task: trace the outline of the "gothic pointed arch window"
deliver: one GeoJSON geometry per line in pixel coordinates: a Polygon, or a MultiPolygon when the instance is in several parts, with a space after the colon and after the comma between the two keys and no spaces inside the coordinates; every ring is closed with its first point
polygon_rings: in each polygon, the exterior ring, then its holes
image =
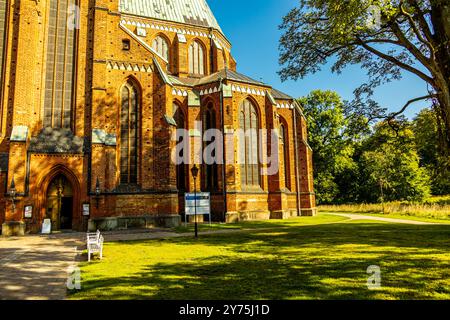
{"type": "Polygon", "coordinates": [[[169,44],[167,40],[162,36],[159,35],[153,40],[152,45],[153,50],[158,53],[161,57],[168,61],[169,61],[169,44]]]}
{"type": "Polygon", "coordinates": [[[286,125],[281,123],[279,133],[280,131],[281,153],[282,161],[284,168],[284,173],[283,171],[284,176],[285,186],[288,190],[289,189],[291,188],[290,179],[290,169],[289,152],[288,133],[286,125]]]}
{"type": "Polygon", "coordinates": [[[239,121],[240,129],[244,131],[244,135],[239,140],[240,159],[241,179],[241,185],[244,187],[248,186],[252,187],[259,186],[261,182],[260,178],[259,155],[259,141],[258,137],[259,133],[259,122],[257,108],[248,98],[241,103],[239,114],[239,121]]]}
{"type": "Polygon", "coordinates": [[[204,75],[205,73],[205,57],[204,48],[202,44],[197,40],[196,40],[190,45],[189,50],[189,73],[195,75],[204,75]]]}
{"type": "MultiPolygon", "coordinates": [[[[8,1],[6,0],[0,0],[0,100],[2,95],[3,87],[2,89],[3,83],[3,72],[4,56],[6,37],[6,30],[7,22],[6,24],[7,17],[8,5],[8,1]]],[[[0,101],[0,106],[1,104],[1,99],[0,101]]]]}
{"type": "Polygon", "coordinates": [[[45,127],[64,128],[70,128],[72,121],[72,108],[75,66],[76,62],[75,56],[76,44],[76,27],[69,27],[68,24],[73,15],[73,11],[76,6],[76,0],[51,0],[48,20],[47,41],[47,49],[45,81],[44,116],[43,122],[45,127]]]}
{"type": "MultiPolygon", "coordinates": [[[[187,190],[187,177],[186,173],[188,169],[188,163],[181,163],[176,165],[176,171],[177,187],[178,191],[183,192],[187,190]]],[[[177,103],[173,103],[173,110],[175,110],[174,114],[174,118],[177,124],[177,130],[186,130],[186,117],[181,107],[177,103]]],[[[188,141],[184,139],[189,139],[189,137],[180,134],[178,138],[177,144],[184,143],[184,148],[180,152],[179,156],[181,160],[185,157],[186,148],[188,141]]]]}
{"type": "Polygon", "coordinates": [[[137,184],[138,182],[138,165],[139,143],[139,121],[140,99],[140,92],[137,86],[133,81],[129,80],[122,86],[121,91],[120,124],[120,183],[124,185],[137,184]]]}
{"type": "MultiPolygon", "coordinates": [[[[218,166],[216,162],[212,163],[214,159],[217,159],[216,149],[210,156],[212,157],[204,167],[205,171],[204,176],[204,182],[203,186],[204,190],[211,191],[218,191],[218,166]]],[[[204,138],[208,130],[217,129],[217,123],[216,112],[212,103],[209,103],[205,109],[203,115],[203,120],[204,138]]],[[[214,139],[210,139],[213,140],[205,142],[205,148],[214,143],[218,143],[214,139]]]]}

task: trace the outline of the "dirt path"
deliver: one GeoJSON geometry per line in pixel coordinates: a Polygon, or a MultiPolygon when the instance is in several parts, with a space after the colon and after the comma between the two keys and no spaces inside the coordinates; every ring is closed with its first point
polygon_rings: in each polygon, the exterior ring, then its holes
{"type": "Polygon", "coordinates": [[[356,214],[336,213],[331,213],[327,212],[326,214],[334,215],[337,216],[346,217],[352,220],[369,220],[386,222],[403,224],[416,225],[441,225],[440,223],[436,223],[417,221],[404,219],[386,218],[367,215],[356,214]]]}

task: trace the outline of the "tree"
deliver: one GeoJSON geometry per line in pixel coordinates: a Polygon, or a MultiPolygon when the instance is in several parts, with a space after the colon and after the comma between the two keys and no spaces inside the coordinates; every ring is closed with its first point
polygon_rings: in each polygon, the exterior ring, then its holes
{"type": "Polygon", "coordinates": [[[439,150],[440,146],[439,142],[436,138],[439,134],[438,120],[435,113],[431,109],[427,108],[422,110],[413,121],[413,128],[415,139],[415,141],[420,158],[421,166],[425,167],[428,171],[432,181],[432,193],[438,195],[450,194],[450,157],[443,156],[439,150]]]}
{"type": "Polygon", "coordinates": [[[356,89],[353,107],[371,120],[385,118],[394,123],[393,119],[404,112],[411,103],[432,98],[436,106],[435,110],[443,133],[443,151],[448,154],[450,147],[450,1],[444,0],[300,0],[300,7],[294,9],[285,17],[281,28],[285,31],[280,41],[280,62],[283,67],[280,73],[282,80],[303,78],[308,74],[318,72],[322,65],[336,57],[332,68],[333,72],[340,72],[349,64],[359,64],[368,71],[369,82],[356,89]],[[401,71],[407,71],[421,78],[430,87],[430,94],[413,99],[405,104],[398,112],[387,114],[385,109],[380,107],[372,98],[374,88],[384,83],[401,78],[401,71]]]}
{"type": "Polygon", "coordinates": [[[365,143],[365,150],[362,155],[360,163],[362,179],[366,182],[361,185],[362,191],[365,195],[366,200],[370,202],[377,201],[381,202],[398,200],[421,201],[430,194],[430,186],[429,177],[425,169],[420,167],[420,163],[414,139],[414,134],[409,123],[405,121],[397,124],[400,129],[397,132],[393,131],[387,122],[382,122],[376,125],[374,133],[365,143]]]}
{"type": "Polygon", "coordinates": [[[344,104],[341,98],[336,92],[328,91],[315,90],[305,97],[299,99],[309,124],[309,142],[313,150],[313,161],[315,174],[315,186],[318,202],[323,203],[330,203],[345,199],[341,192],[344,187],[352,184],[353,179],[352,172],[357,169],[357,164],[353,161],[352,157],[354,150],[354,138],[359,136],[359,132],[356,125],[351,126],[349,121],[344,117],[344,104]]]}

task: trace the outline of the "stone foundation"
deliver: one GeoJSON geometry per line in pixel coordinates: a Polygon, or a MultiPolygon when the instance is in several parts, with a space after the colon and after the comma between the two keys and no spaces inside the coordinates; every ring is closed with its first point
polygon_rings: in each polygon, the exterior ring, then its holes
{"type": "Polygon", "coordinates": [[[316,208],[312,208],[310,209],[301,209],[301,216],[306,216],[313,217],[317,215],[318,213],[318,209],[316,208]]]}
{"type": "Polygon", "coordinates": [[[160,215],[156,216],[150,216],[128,217],[114,217],[100,218],[90,219],[88,225],[88,229],[91,233],[97,230],[104,231],[122,230],[131,229],[140,229],[163,228],[171,228],[178,227],[181,223],[181,216],[177,215],[160,215]]]}
{"type": "Polygon", "coordinates": [[[226,218],[226,223],[235,223],[245,221],[270,220],[270,212],[266,211],[254,211],[252,212],[231,212],[227,213],[226,218]]]}
{"type": "Polygon", "coordinates": [[[288,219],[299,216],[297,210],[284,210],[282,211],[275,211],[271,212],[270,219],[288,219]]]}
{"type": "Polygon", "coordinates": [[[26,226],[24,222],[5,222],[2,226],[2,236],[6,237],[17,236],[24,236],[25,234],[26,226]]]}

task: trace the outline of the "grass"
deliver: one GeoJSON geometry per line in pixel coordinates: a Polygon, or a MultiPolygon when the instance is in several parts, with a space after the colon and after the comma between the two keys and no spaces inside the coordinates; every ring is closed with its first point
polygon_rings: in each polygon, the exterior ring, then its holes
{"type": "MultiPolygon", "coordinates": [[[[334,216],[322,215],[316,218],[300,218],[284,221],[257,222],[252,230],[237,233],[202,236],[197,240],[190,237],[145,241],[106,243],[104,261],[80,264],[82,272],[82,291],[70,292],[70,298],[78,300],[89,299],[242,299],[450,299],[450,255],[449,248],[450,226],[418,226],[362,221],[336,221],[334,216]],[[373,264],[381,267],[382,289],[369,291],[366,284],[368,279],[367,268],[373,264]]],[[[246,230],[254,223],[246,223],[246,230]]]]}
{"type": "Polygon", "coordinates": [[[373,216],[385,218],[398,219],[416,221],[433,223],[450,224],[450,219],[438,219],[429,217],[413,216],[402,214],[370,214],[370,216],[373,216]]]}
{"type": "Polygon", "coordinates": [[[319,207],[322,212],[338,212],[355,213],[378,214],[383,214],[387,217],[398,217],[414,219],[414,217],[419,218],[419,222],[421,218],[432,219],[427,221],[446,220],[450,220],[450,196],[443,196],[439,197],[434,197],[427,199],[423,204],[399,202],[392,202],[384,204],[359,204],[337,205],[323,205],[319,207]]]}
{"type": "MultiPolygon", "coordinates": [[[[211,226],[207,223],[202,223],[198,225],[199,231],[202,232],[208,231],[229,230],[246,230],[261,229],[277,227],[277,228],[294,226],[309,225],[340,222],[340,221],[347,220],[347,218],[325,214],[320,215],[315,217],[305,217],[293,219],[285,220],[252,221],[232,224],[219,223],[215,223],[211,224],[211,226]]],[[[193,233],[195,228],[193,224],[190,224],[186,227],[183,225],[172,230],[178,233],[193,233]]]]}

